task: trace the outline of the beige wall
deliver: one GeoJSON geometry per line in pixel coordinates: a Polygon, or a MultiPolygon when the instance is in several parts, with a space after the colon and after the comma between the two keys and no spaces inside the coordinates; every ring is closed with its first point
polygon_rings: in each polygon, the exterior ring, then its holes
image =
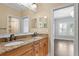
{"type": "Polygon", "coordinates": [[[8,33],[7,32],[7,21],[9,18],[7,17],[12,16],[21,16],[21,12],[17,10],[11,8],[7,6],[5,6],[1,4],[0,5],[0,34],[8,33]]]}

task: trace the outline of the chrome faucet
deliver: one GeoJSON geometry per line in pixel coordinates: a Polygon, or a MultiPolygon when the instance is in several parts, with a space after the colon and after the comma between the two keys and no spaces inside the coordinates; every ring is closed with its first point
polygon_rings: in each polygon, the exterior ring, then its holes
{"type": "Polygon", "coordinates": [[[14,34],[11,34],[10,36],[10,40],[8,41],[16,40],[16,38],[14,34]]]}
{"type": "Polygon", "coordinates": [[[34,37],[35,37],[39,34],[36,32],[35,31],[33,35],[31,36],[34,37]]]}

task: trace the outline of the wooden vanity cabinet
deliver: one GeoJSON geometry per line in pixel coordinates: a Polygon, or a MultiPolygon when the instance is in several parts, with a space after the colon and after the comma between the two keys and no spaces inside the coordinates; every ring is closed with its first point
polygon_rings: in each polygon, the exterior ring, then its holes
{"type": "Polygon", "coordinates": [[[44,38],[39,40],[38,40],[29,44],[19,47],[10,51],[4,53],[0,55],[1,56],[44,56],[48,55],[48,38],[44,38]]]}

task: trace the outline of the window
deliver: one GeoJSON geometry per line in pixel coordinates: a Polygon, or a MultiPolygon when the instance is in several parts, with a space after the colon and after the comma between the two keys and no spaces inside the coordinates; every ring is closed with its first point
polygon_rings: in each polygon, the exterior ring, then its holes
{"type": "Polygon", "coordinates": [[[61,35],[65,35],[67,31],[67,24],[65,23],[60,23],[59,26],[59,34],[61,35]]]}
{"type": "Polygon", "coordinates": [[[56,19],[56,35],[71,36],[74,36],[74,23],[72,18],[70,17],[68,17],[66,18],[61,19],[63,18],[60,19],[56,19]]]}
{"type": "Polygon", "coordinates": [[[73,37],[74,33],[74,23],[69,23],[68,30],[70,31],[68,31],[70,35],[72,35],[73,37]]]}
{"type": "Polygon", "coordinates": [[[29,32],[29,21],[28,17],[24,17],[22,25],[22,32],[25,33],[29,32]]]}
{"type": "Polygon", "coordinates": [[[16,17],[10,17],[9,22],[9,33],[20,33],[20,19],[16,17]]]}
{"type": "Polygon", "coordinates": [[[28,17],[22,17],[24,18],[16,17],[10,17],[8,24],[9,23],[8,29],[10,30],[7,32],[12,33],[25,33],[29,32],[29,21],[28,17]]]}

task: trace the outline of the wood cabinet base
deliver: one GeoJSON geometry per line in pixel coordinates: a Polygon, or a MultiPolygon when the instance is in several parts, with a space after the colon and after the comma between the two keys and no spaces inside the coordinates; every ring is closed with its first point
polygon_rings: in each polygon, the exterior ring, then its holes
{"type": "Polygon", "coordinates": [[[4,53],[0,55],[1,56],[46,56],[48,53],[48,38],[47,37],[40,40],[34,42],[20,47],[10,51],[4,53]]]}

